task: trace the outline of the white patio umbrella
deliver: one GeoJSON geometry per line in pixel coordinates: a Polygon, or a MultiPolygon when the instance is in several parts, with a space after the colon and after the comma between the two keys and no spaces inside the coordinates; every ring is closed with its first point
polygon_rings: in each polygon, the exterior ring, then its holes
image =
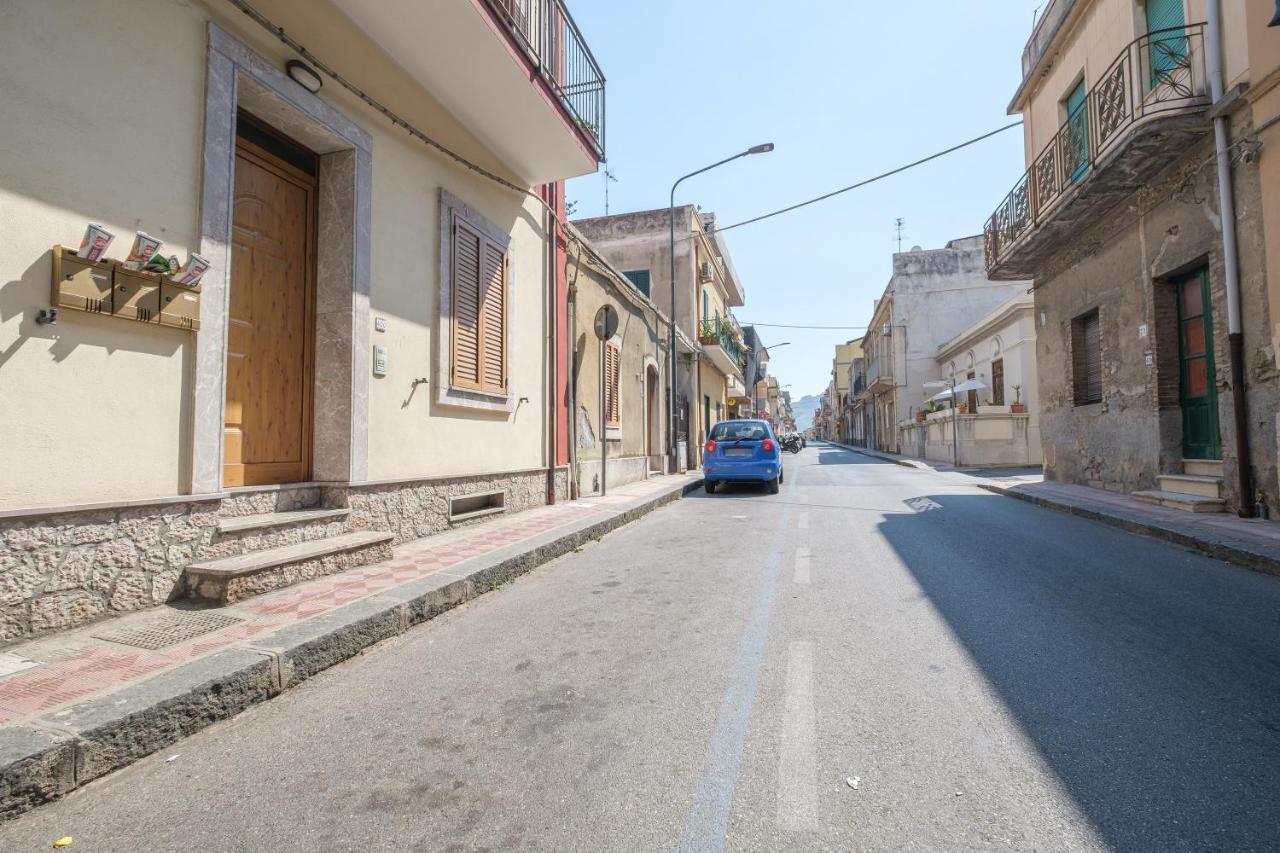
{"type": "MultiPolygon", "coordinates": [[[[937,401],[945,400],[951,397],[953,393],[966,393],[969,391],[983,390],[989,387],[984,383],[977,379],[968,379],[963,382],[956,384],[954,388],[948,387],[944,390],[932,396],[930,399],[937,401]]],[[[931,382],[924,384],[928,387],[939,387],[935,384],[931,382]]]]}
{"type": "MultiPolygon", "coordinates": [[[[924,383],[924,387],[929,388],[943,387],[945,389],[929,398],[934,401],[941,401],[953,398],[955,394],[985,389],[989,387],[976,378],[957,383],[952,380],[934,380],[924,383]]],[[[958,439],[958,418],[952,418],[953,446],[953,460],[956,467],[960,465],[958,439]]]]}

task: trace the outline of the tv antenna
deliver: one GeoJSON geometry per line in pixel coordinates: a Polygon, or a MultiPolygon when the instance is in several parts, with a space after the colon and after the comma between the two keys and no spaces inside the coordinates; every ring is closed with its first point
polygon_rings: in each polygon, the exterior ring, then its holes
{"type": "Polygon", "coordinates": [[[609,186],[610,182],[617,182],[617,179],[610,170],[606,167],[603,172],[604,179],[605,199],[605,215],[609,215],[609,186]]]}
{"type": "Polygon", "coordinates": [[[898,254],[902,252],[902,238],[905,219],[902,217],[897,217],[895,220],[895,228],[898,254]]]}

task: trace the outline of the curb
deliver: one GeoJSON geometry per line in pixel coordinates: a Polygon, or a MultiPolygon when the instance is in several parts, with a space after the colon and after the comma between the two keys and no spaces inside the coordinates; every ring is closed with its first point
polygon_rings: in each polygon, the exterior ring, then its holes
{"type": "Polygon", "coordinates": [[[484,555],[236,646],[232,646],[124,688],[18,724],[0,727],[0,820],[8,820],[43,803],[55,800],[92,780],[130,764],[212,724],[234,716],[373,646],[497,588],[536,568],[682,497],[702,486],[701,478],[625,507],[602,519],[581,521],[484,555]]]}
{"type": "Polygon", "coordinates": [[[992,493],[1024,501],[1042,507],[1100,522],[1133,533],[1163,540],[1204,554],[1210,557],[1242,566],[1255,571],[1280,576],[1280,557],[1260,550],[1256,551],[1230,543],[1190,535],[1180,529],[1137,517],[1101,511],[1089,507],[1021,492],[1003,486],[979,483],[977,487],[992,493]]]}

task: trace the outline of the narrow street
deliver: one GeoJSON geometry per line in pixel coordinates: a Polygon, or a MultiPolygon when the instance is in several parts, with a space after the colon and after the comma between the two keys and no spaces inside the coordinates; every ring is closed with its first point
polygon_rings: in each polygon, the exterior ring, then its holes
{"type": "Polygon", "coordinates": [[[778,497],[746,486],[692,496],[309,681],[299,688],[0,827],[0,850],[41,850],[71,834],[77,851],[220,850],[1262,850],[1278,843],[1274,793],[1280,785],[1280,580],[1218,563],[1173,546],[978,490],[958,474],[923,473],[822,444],[786,459],[786,480],[778,497]]]}

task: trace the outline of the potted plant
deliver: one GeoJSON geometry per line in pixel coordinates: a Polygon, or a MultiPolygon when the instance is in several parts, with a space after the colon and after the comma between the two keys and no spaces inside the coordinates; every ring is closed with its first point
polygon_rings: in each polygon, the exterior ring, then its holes
{"type": "Polygon", "coordinates": [[[915,412],[915,419],[917,423],[921,423],[925,422],[927,412],[923,409],[915,412]]]}
{"type": "Polygon", "coordinates": [[[1015,395],[1015,399],[1011,405],[1011,412],[1017,414],[1021,414],[1026,412],[1025,404],[1022,403],[1020,399],[1020,385],[1013,385],[1012,387],[1015,395]]]}
{"type": "Polygon", "coordinates": [[[958,409],[958,415],[969,415],[969,407],[967,401],[959,404],[958,409]]]}

